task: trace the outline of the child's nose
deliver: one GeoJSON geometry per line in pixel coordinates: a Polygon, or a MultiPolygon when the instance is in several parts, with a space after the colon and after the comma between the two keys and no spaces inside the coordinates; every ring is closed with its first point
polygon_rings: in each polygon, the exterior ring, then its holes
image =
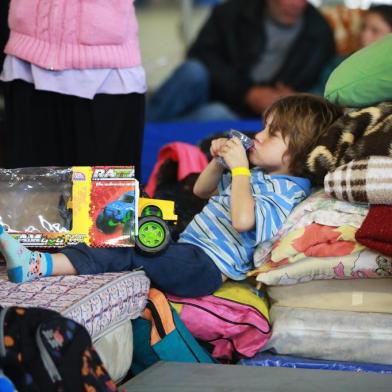
{"type": "Polygon", "coordinates": [[[255,139],[260,142],[262,142],[264,138],[265,133],[263,131],[263,130],[259,132],[255,135],[255,139]]]}

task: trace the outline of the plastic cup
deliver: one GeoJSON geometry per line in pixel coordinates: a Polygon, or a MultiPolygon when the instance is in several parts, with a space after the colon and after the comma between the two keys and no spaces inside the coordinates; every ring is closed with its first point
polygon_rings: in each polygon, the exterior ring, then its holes
{"type": "MultiPolygon", "coordinates": [[[[239,131],[233,129],[229,131],[228,136],[229,138],[236,137],[240,140],[245,149],[246,150],[247,150],[254,145],[253,139],[252,139],[246,135],[239,131]]],[[[228,168],[223,158],[224,157],[216,157],[217,161],[223,166],[227,168],[228,168]]]]}

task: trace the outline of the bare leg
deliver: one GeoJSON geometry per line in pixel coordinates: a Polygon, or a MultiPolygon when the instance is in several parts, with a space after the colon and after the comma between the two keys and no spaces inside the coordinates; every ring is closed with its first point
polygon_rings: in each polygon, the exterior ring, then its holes
{"type": "Polygon", "coordinates": [[[52,255],[53,266],[52,275],[58,276],[63,275],[77,275],[77,272],[70,261],[67,256],[61,253],[56,253],[52,255]]]}

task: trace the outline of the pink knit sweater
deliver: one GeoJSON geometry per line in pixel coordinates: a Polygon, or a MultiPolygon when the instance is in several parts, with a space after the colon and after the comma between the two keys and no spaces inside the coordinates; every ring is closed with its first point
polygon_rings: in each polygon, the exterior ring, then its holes
{"type": "Polygon", "coordinates": [[[117,68],[132,67],[141,63],[141,59],[138,38],[138,26],[132,0],[11,0],[9,16],[10,37],[5,49],[6,53],[47,69],[54,70],[97,68],[117,68]]]}

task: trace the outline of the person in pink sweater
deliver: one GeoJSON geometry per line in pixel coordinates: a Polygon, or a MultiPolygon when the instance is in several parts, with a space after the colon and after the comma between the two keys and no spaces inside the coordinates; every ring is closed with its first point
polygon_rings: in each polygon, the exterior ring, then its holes
{"type": "Polygon", "coordinates": [[[8,18],[10,36],[5,48],[6,56],[1,77],[5,84],[6,131],[4,143],[5,167],[95,165],[136,165],[137,174],[140,168],[144,123],[144,103],[146,87],[145,73],[141,63],[138,35],[138,27],[133,0],[104,1],[100,0],[35,0],[23,1],[11,0],[8,18]]]}

